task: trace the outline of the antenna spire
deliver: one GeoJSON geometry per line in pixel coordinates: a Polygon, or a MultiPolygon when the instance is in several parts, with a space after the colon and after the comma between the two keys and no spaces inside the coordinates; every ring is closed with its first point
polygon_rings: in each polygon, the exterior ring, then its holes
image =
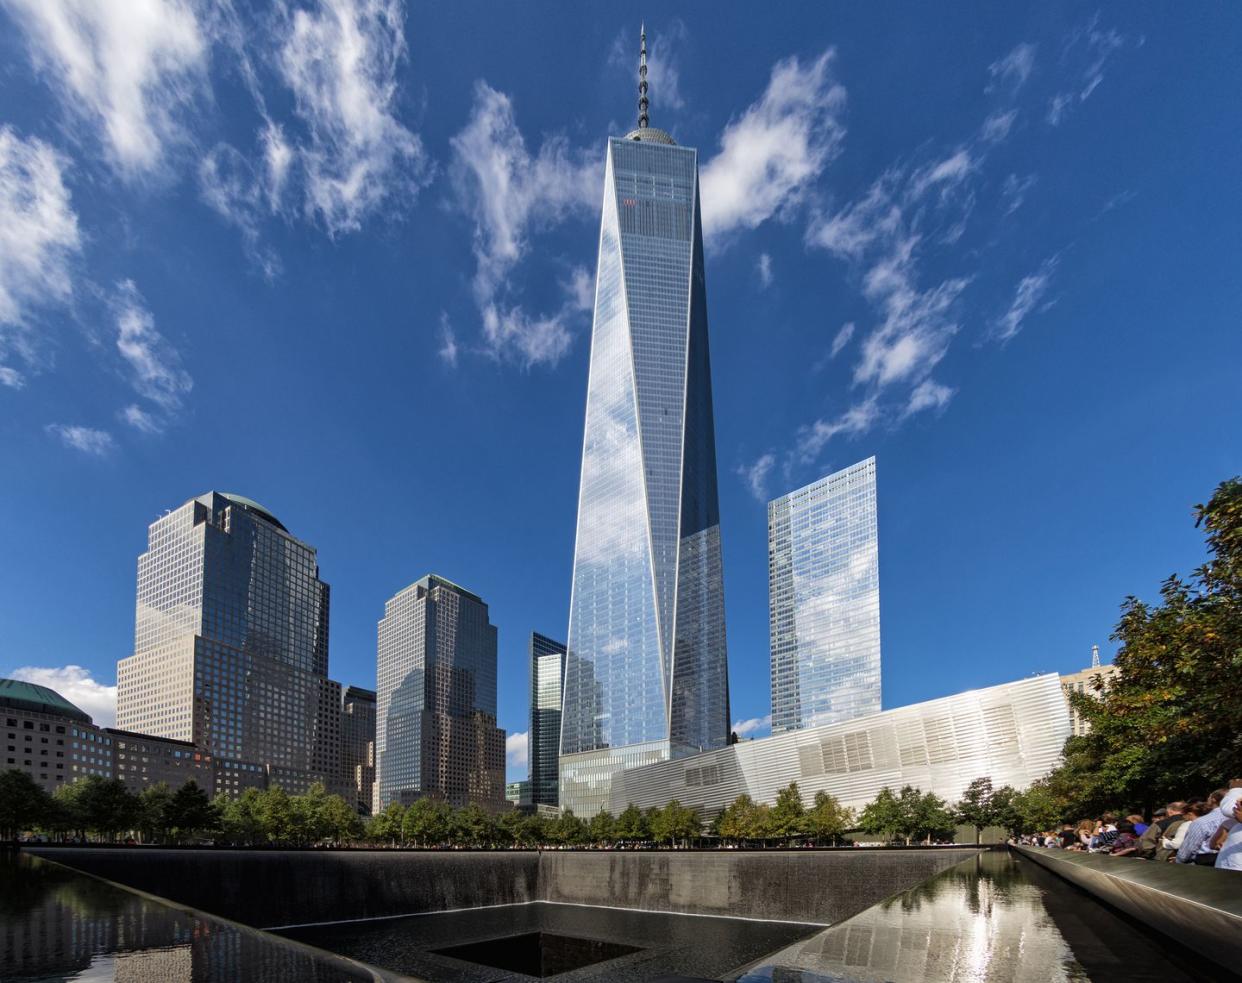
{"type": "Polygon", "coordinates": [[[1092,668],[1096,669],[1101,668],[1098,644],[1092,646],[1092,668]]]}
{"type": "Polygon", "coordinates": [[[645,26],[645,21],[640,27],[639,97],[638,104],[639,108],[638,125],[639,129],[647,128],[649,123],[648,107],[647,54],[645,26]]]}

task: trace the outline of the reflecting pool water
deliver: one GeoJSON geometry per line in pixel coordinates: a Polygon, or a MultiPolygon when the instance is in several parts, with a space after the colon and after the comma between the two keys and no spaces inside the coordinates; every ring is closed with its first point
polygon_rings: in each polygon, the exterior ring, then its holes
{"type": "Polygon", "coordinates": [[[759,965],[728,978],[751,983],[822,983],[1055,983],[1059,981],[1091,981],[1095,983],[1194,983],[1232,979],[1219,967],[1159,938],[1152,930],[1107,907],[1032,862],[1004,852],[992,852],[953,867],[923,884],[761,960],[759,965]]]}

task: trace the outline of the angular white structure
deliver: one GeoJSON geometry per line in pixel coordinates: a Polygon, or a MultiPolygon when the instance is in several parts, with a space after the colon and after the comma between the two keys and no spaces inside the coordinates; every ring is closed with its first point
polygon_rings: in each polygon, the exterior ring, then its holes
{"type": "Polygon", "coordinates": [[[1070,719],[1058,674],[1052,673],[878,713],[862,719],[787,732],[701,754],[628,770],[613,777],[609,807],[615,815],[633,803],[641,808],[660,807],[673,799],[698,810],[702,819],[716,815],[743,793],[759,802],[774,803],[779,790],[796,781],[807,805],[821,789],[848,807],[862,809],[884,786],[896,790],[908,784],[955,802],[973,779],[988,775],[995,786],[1026,787],[1055,768],[1070,730],[1070,719]]]}

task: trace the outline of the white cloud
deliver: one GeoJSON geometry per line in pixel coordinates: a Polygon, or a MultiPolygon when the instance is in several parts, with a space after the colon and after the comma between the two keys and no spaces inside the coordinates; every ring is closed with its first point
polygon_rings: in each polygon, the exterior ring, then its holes
{"type": "Polygon", "coordinates": [[[10,674],[10,678],[50,688],[92,717],[96,726],[111,727],[115,725],[116,714],[117,686],[103,684],[94,679],[89,670],[77,665],[68,665],[61,667],[45,667],[25,666],[14,669],[10,674]]]}
{"type": "Polygon", "coordinates": [[[561,285],[577,311],[585,313],[593,311],[595,296],[595,278],[585,266],[575,266],[571,272],[569,280],[561,285]]]}
{"type": "Polygon", "coordinates": [[[957,186],[977,168],[978,163],[967,149],[961,148],[945,159],[928,165],[915,174],[907,191],[907,198],[917,199],[933,188],[939,189],[943,195],[957,186]]]}
{"type": "Polygon", "coordinates": [[[784,216],[802,200],[829,162],[840,152],[846,131],[840,118],[846,103],[846,89],[832,79],[830,68],[834,53],[831,49],[806,66],[793,57],[776,63],[764,94],[724,128],[720,140],[720,151],[701,168],[703,234],[718,240],[737,230],[754,228],[770,218],[784,216]]]}
{"type": "Polygon", "coordinates": [[[834,337],[831,348],[830,358],[835,358],[846,346],[850,341],[855,333],[856,327],[855,322],[846,322],[834,337]]]}
{"type": "Polygon", "coordinates": [[[188,0],[4,0],[15,21],[27,35],[32,61],[44,72],[68,110],[98,123],[108,156],[120,172],[129,176],[153,172],[161,165],[169,145],[185,139],[184,117],[198,95],[205,90],[208,43],[192,2],[188,0]]]}
{"type": "Polygon", "coordinates": [[[991,92],[1003,87],[1015,91],[1025,83],[1032,73],[1035,63],[1036,45],[1029,43],[1020,43],[1006,55],[989,66],[990,81],[986,91],[991,92]]]}
{"type": "Polygon", "coordinates": [[[946,406],[956,391],[929,378],[915,387],[905,408],[904,415],[908,416],[929,409],[940,411],[946,406]]]}
{"type": "Polygon", "coordinates": [[[861,402],[854,404],[837,417],[830,419],[821,419],[808,426],[801,428],[798,439],[798,451],[804,463],[809,463],[816,459],[826,444],[838,436],[859,436],[867,432],[881,420],[881,412],[876,396],[871,396],[861,402]]]}
{"type": "Polygon", "coordinates": [[[765,252],[759,255],[756,266],[760,281],[761,287],[765,289],[770,286],[773,281],[773,275],[771,265],[771,256],[765,252]]]}
{"type": "Polygon", "coordinates": [[[750,718],[733,722],[732,731],[741,737],[759,736],[770,731],[772,720],[772,714],[759,718],[750,718]]]}
{"type": "Polygon", "coordinates": [[[1087,60],[1076,83],[1070,83],[1072,87],[1055,94],[1050,101],[1045,120],[1052,126],[1060,125],[1075,104],[1085,102],[1105,79],[1104,70],[1112,55],[1126,45],[1126,38],[1114,29],[1103,30],[1099,28],[1099,16],[1098,12],[1089,23],[1073,32],[1065,46],[1067,56],[1075,52],[1081,42],[1087,60]]]}
{"type": "Polygon", "coordinates": [[[1072,93],[1058,93],[1052,97],[1049,103],[1049,107],[1045,117],[1047,122],[1053,126],[1059,125],[1072,103],[1074,98],[1072,93]]]}
{"type": "Polygon", "coordinates": [[[447,315],[442,313],[440,321],[440,346],[437,352],[440,358],[447,366],[456,367],[458,362],[459,348],[453,327],[447,315]]]}
{"type": "MultiPolygon", "coordinates": [[[[202,200],[228,222],[241,231],[246,252],[269,280],[275,278],[281,268],[279,258],[261,243],[260,220],[278,200],[279,187],[283,185],[284,174],[268,179],[265,185],[248,159],[228,143],[220,143],[203,157],[198,168],[199,193],[202,200]]],[[[276,166],[287,167],[287,162],[276,166]]]]}
{"type": "Polygon", "coordinates": [[[580,151],[571,150],[563,136],[545,138],[537,155],[532,156],[516,123],[510,98],[481,81],[476,83],[474,104],[468,124],[452,138],[453,156],[451,175],[458,204],[473,221],[476,270],[472,287],[483,322],[484,350],[490,357],[514,361],[526,368],[539,364],[554,364],[567,352],[572,340],[569,328],[573,313],[589,308],[586,271],[574,271],[564,289],[567,301],[554,313],[534,317],[505,297],[508,276],[530,251],[530,235],[578,213],[588,213],[598,202],[601,184],[599,164],[580,151]]]}
{"type": "Polygon", "coordinates": [[[1013,300],[1008,310],[994,323],[993,332],[994,337],[1003,342],[1012,338],[1021,330],[1023,323],[1029,314],[1039,306],[1051,283],[1059,258],[1054,256],[1043,262],[1037,271],[1022,278],[1018,283],[1013,300]]]}
{"type": "MultiPolygon", "coordinates": [[[[319,218],[331,236],[358,230],[363,220],[385,203],[392,209],[413,198],[428,179],[429,164],[419,138],[396,119],[397,71],[406,55],[403,6],[399,0],[320,0],[311,9],[299,8],[284,16],[277,62],[281,77],[295,97],[295,111],[308,130],[308,141],[298,145],[298,156],[304,172],[306,213],[319,218]]],[[[282,187],[292,153],[281,132],[270,127],[262,134],[269,189],[282,187]]]]}
{"type": "Polygon", "coordinates": [[[78,425],[58,424],[50,424],[45,427],[46,432],[57,437],[68,447],[93,456],[105,456],[114,449],[115,444],[111,434],[105,431],[78,425]]]}
{"type": "Polygon", "coordinates": [[[77,221],[64,180],[66,161],[49,146],[37,138],[22,140],[10,126],[0,127],[0,383],[17,389],[25,382],[19,370],[2,364],[13,349],[30,361],[36,356],[29,321],[30,313],[39,307],[66,302],[72,294],[71,264],[82,245],[77,221]]]}
{"type": "Polygon", "coordinates": [[[1002,187],[1002,196],[1005,202],[1005,208],[1004,215],[1008,216],[1021,207],[1027,194],[1036,182],[1036,176],[1032,174],[1021,177],[1012,173],[1006,177],[1002,187]]]}
{"type": "Polygon", "coordinates": [[[994,113],[983,122],[980,133],[981,138],[987,142],[994,143],[1002,141],[1006,139],[1018,115],[1017,109],[994,113]]]}
{"type": "Polygon", "coordinates": [[[517,768],[526,768],[529,762],[528,747],[528,732],[518,732],[510,734],[506,737],[506,761],[508,767],[517,768]]]}
{"type": "Polygon", "coordinates": [[[130,380],[135,392],[159,406],[166,413],[172,413],[181,407],[183,396],[192,389],[193,380],[182,367],[179,354],[156,329],[153,315],[146,309],[144,300],[131,279],[119,282],[111,302],[117,329],[117,349],[130,367],[130,380]]]}
{"type": "Polygon", "coordinates": [[[752,496],[761,503],[765,503],[768,499],[768,479],[776,461],[775,455],[771,453],[765,453],[749,466],[739,465],[735,472],[743,478],[752,496]]]}
{"type": "Polygon", "coordinates": [[[142,433],[149,434],[157,434],[162,432],[164,428],[163,421],[137,404],[130,404],[122,409],[118,415],[121,420],[142,433]]]}

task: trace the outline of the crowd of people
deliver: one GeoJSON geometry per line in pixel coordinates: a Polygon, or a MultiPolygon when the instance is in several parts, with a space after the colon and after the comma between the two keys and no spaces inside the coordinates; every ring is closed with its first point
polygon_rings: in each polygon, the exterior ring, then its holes
{"type": "Polygon", "coordinates": [[[1139,814],[1121,816],[1111,813],[1065,825],[1060,829],[1021,838],[1021,842],[1031,845],[1165,862],[1211,866],[1221,869],[1242,871],[1242,779],[1234,779],[1228,787],[1215,790],[1205,798],[1169,802],[1164,808],[1156,810],[1149,823],[1139,814]]]}

